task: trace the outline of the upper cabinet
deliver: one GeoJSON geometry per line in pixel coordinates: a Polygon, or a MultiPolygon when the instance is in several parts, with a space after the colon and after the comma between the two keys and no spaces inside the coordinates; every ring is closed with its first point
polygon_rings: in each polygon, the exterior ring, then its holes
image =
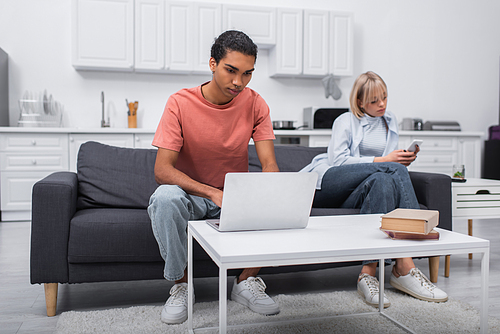
{"type": "Polygon", "coordinates": [[[198,74],[210,74],[209,62],[211,51],[211,47],[214,40],[222,32],[221,15],[222,10],[220,4],[206,3],[194,3],[194,34],[193,38],[194,44],[193,57],[193,73],[198,74]]]}
{"type": "Polygon", "coordinates": [[[314,10],[277,9],[277,38],[276,47],[270,50],[270,58],[269,75],[275,77],[322,77],[328,74],[332,74],[336,76],[350,76],[353,72],[353,17],[352,13],[331,12],[314,10]]]}
{"type": "Polygon", "coordinates": [[[136,0],[135,5],[135,69],[143,71],[154,71],[163,70],[165,63],[165,54],[164,50],[165,40],[165,32],[164,28],[165,16],[165,5],[164,0],[136,0]]]}
{"type": "Polygon", "coordinates": [[[276,9],[271,7],[240,6],[232,5],[223,5],[223,31],[230,30],[238,30],[243,31],[261,48],[270,48],[276,45],[276,9]]]}
{"type": "Polygon", "coordinates": [[[193,66],[193,26],[194,22],[193,3],[180,1],[176,2],[166,2],[165,37],[165,69],[172,72],[189,73],[193,66]]]}
{"type": "Polygon", "coordinates": [[[109,70],[132,71],[134,64],[134,4],[133,0],[73,0],[72,5],[72,62],[74,67],[78,69],[100,69],[105,68],[109,70]]]}
{"type": "Polygon", "coordinates": [[[154,72],[210,75],[208,63],[212,43],[221,32],[230,29],[241,30],[248,34],[261,49],[269,49],[269,76],[310,77],[322,77],[330,73],[336,76],[348,76],[353,74],[353,13],[300,9],[264,7],[182,1],[156,0],[72,0],[72,37],[73,65],[76,69],[154,72]]]}
{"type": "Polygon", "coordinates": [[[330,55],[329,72],[337,76],[353,76],[353,70],[354,48],[353,46],[354,36],[354,18],[353,13],[341,12],[330,12],[330,23],[329,27],[330,43],[330,47],[329,51],[330,55]]]}
{"type": "Polygon", "coordinates": [[[277,41],[276,46],[269,51],[269,67],[270,75],[295,76],[302,74],[302,67],[303,59],[302,55],[303,45],[303,15],[302,10],[296,9],[289,9],[279,8],[277,11],[277,41]]]}
{"type": "Polygon", "coordinates": [[[207,63],[210,56],[210,48],[214,38],[221,33],[221,5],[209,3],[195,3],[183,1],[148,0],[136,0],[135,25],[135,70],[145,72],[158,72],[187,74],[191,73],[204,74],[211,74],[207,63]]]}
{"type": "Polygon", "coordinates": [[[328,74],[329,66],[329,50],[328,46],[330,41],[328,28],[329,26],[329,13],[325,11],[311,10],[304,10],[303,45],[303,70],[302,74],[306,76],[324,76],[328,74]]]}

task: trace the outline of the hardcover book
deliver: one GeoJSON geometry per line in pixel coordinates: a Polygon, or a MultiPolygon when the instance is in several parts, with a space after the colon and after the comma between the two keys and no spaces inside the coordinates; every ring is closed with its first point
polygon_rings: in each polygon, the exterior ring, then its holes
{"type": "Polygon", "coordinates": [[[429,234],[424,234],[408,232],[402,232],[387,230],[385,230],[381,228],[381,232],[382,231],[386,234],[392,239],[396,239],[417,240],[439,240],[440,235],[438,231],[433,230],[428,233],[429,234]]]}
{"type": "Polygon", "coordinates": [[[438,225],[439,219],[439,212],[435,210],[403,209],[399,208],[381,216],[381,229],[399,232],[409,232],[427,235],[438,225]]]}

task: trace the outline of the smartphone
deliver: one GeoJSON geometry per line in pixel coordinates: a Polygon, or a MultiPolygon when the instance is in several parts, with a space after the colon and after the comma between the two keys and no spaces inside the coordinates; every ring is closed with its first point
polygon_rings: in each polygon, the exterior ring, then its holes
{"type": "Polygon", "coordinates": [[[420,146],[423,142],[423,140],[416,139],[415,138],[407,149],[407,151],[411,152],[415,152],[416,150],[416,145],[420,146]]]}

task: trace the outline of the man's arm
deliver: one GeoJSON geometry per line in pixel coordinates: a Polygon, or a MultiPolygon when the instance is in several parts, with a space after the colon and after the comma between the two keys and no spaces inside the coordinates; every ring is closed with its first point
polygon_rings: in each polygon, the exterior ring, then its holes
{"type": "Polygon", "coordinates": [[[158,148],[154,171],[155,175],[155,179],[157,183],[162,184],[178,185],[187,193],[193,195],[209,199],[214,202],[217,206],[221,207],[222,203],[222,191],[218,189],[201,183],[194,180],[184,173],[175,168],[179,153],[175,151],[161,148],[158,148]]]}
{"type": "Polygon", "coordinates": [[[261,164],[263,172],[279,172],[279,168],[276,161],[274,148],[274,144],[272,140],[264,140],[262,141],[258,141],[254,143],[256,149],[257,155],[261,164]]]}

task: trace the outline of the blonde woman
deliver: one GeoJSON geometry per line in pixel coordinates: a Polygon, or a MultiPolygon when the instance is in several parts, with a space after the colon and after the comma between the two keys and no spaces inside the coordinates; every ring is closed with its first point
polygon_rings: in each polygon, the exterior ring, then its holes
{"type": "MultiPolygon", "coordinates": [[[[314,207],[326,207],[359,208],[361,214],[386,213],[398,208],[420,209],[406,168],[415,160],[419,149],[414,152],[398,149],[398,133],[396,116],[386,110],[388,95],[387,86],[381,77],[372,72],[366,72],[356,79],[350,97],[351,112],[340,115],[333,124],[332,135],[327,152],[317,156],[300,172],[314,172],[319,174],[314,203],[314,207]]],[[[411,258],[400,258],[395,260],[390,280],[392,286],[417,298],[428,301],[443,302],[448,299],[447,294],[430,282],[416,266],[411,258]]],[[[376,277],[377,261],[364,261],[358,280],[358,291],[369,305],[378,306],[379,300],[378,281],[376,277]]],[[[384,308],[391,304],[384,295],[384,308]]]]}

